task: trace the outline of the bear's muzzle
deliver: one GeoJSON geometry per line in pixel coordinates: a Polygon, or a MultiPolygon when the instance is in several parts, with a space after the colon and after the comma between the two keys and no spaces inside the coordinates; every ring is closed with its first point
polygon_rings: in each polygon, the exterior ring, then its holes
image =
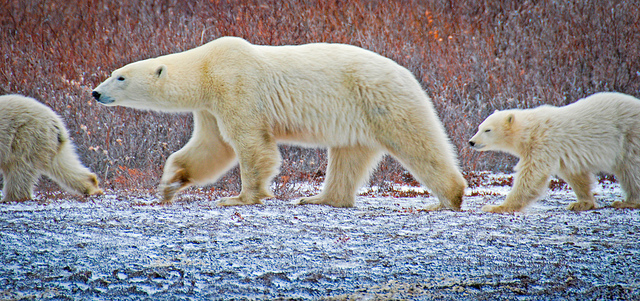
{"type": "Polygon", "coordinates": [[[94,91],[93,90],[92,95],[96,100],[97,101],[102,104],[110,104],[114,102],[114,99],[112,98],[103,96],[102,94],[96,91],[94,91]]]}

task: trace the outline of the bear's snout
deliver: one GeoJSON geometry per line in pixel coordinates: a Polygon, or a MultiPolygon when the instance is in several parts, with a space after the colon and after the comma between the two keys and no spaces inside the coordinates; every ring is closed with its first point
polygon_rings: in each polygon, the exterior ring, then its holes
{"type": "Polygon", "coordinates": [[[94,90],[92,93],[92,96],[100,103],[106,105],[112,104],[114,101],[114,99],[108,96],[106,96],[99,92],[94,90]]]}
{"type": "Polygon", "coordinates": [[[98,102],[100,99],[101,94],[99,92],[95,91],[94,92],[93,90],[92,95],[98,102]]]}
{"type": "Polygon", "coordinates": [[[479,151],[483,151],[485,145],[481,143],[479,143],[472,139],[473,140],[469,140],[469,146],[473,149],[479,151]]]}

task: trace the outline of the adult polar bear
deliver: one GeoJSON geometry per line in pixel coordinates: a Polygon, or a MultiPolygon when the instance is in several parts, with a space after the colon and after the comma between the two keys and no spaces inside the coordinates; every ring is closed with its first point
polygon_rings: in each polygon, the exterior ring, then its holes
{"type": "Polygon", "coordinates": [[[617,208],[640,208],[640,100],[628,95],[617,93],[598,93],[563,107],[543,106],[533,109],[496,111],[480,124],[478,131],[469,142],[472,147],[480,151],[496,150],[509,152],[519,157],[513,188],[508,194],[504,203],[500,205],[486,205],[481,210],[496,213],[519,211],[541,196],[548,186],[551,174],[555,174],[567,181],[577,196],[577,201],[568,206],[568,210],[581,211],[597,208],[591,188],[593,181],[593,173],[604,172],[614,173],[627,196],[624,202],[617,201],[612,204],[617,208]]]}
{"type": "Polygon", "coordinates": [[[275,141],[325,146],[329,147],[327,176],[324,190],[319,195],[298,200],[298,204],[324,204],[339,207],[353,207],[357,189],[361,186],[384,150],[393,155],[439,198],[440,203],[432,205],[430,209],[448,208],[459,211],[466,183],[458,169],[454,151],[428,97],[412,74],[391,60],[369,51],[350,45],[321,43],[296,46],[255,46],[240,38],[223,37],[191,50],[132,63],[117,70],[93,91],[92,95],[102,104],[166,111],[194,113],[194,130],[190,142],[167,159],[159,188],[165,202],[169,202],[177,192],[191,185],[213,182],[239,160],[242,188],[239,196],[222,199],[218,205],[260,204],[262,199],[271,197],[268,184],[277,171],[281,158],[275,141]]]}

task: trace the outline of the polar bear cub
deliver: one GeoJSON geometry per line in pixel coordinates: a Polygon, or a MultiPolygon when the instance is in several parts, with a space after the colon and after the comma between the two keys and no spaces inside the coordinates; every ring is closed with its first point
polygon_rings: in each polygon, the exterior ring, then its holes
{"type": "Polygon", "coordinates": [[[3,196],[2,202],[21,201],[31,199],[33,194],[33,187],[40,176],[44,174],[51,178],[68,191],[89,195],[103,193],[98,186],[97,177],[81,164],[75,152],[74,146],[60,117],[49,108],[34,99],[18,95],[5,95],[0,97],[0,170],[3,174],[4,181],[3,196]]]}
{"type": "Polygon", "coordinates": [[[321,43],[293,46],[264,46],[251,44],[241,38],[223,37],[191,50],[132,63],[116,70],[91,93],[99,103],[111,106],[117,105],[143,109],[194,113],[194,129],[190,142],[167,159],[159,189],[165,202],[169,202],[177,192],[191,185],[211,183],[237,162],[240,166],[242,189],[238,196],[222,199],[218,205],[260,204],[262,199],[271,197],[270,182],[278,170],[280,159],[277,142],[329,147],[326,186],[320,195],[299,200],[298,204],[324,204],[339,207],[353,207],[357,189],[362,185],[383,152],[393,155],[439,198],[440,202],[431,209],[448,208],[459,211],[466,183],[458,168],[454,149],[449,140],[429,98],[413,75],[406,69],[389,59],[372,52],[350,45],[321,43]]]}
{"type": "Polygon", "coordinates": [[[591,186],[594,181],[593,174],[599,172],[614,173],[626,195],[626,200],[613,202],[615,208],[640,208],[640,100],[626,94],[605,92],[595,94],[563,107],[543,106],[533,109],[496,111],[480,124],[477,132],[469,141],[470,146],[479,151],[504,151],[519,157],[513,187],[502,205],[485,205],[481,210],[489,212],[507,212],[520,211],[541,196],[548,186],[551,174],[557,175],[568,183],[577,196],[577,201],[568,206],[568,210],[581,211],[597,208],[591,186]]]}

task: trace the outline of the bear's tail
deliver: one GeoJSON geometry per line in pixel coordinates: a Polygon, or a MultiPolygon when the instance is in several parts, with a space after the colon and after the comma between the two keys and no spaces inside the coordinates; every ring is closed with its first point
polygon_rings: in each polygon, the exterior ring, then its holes
{"type": "Polygon", "coordinates": [[[97,176],[93,173],[81,163],[76,153],[75,148],[68,136],[66,130],[57,126],[59,131],[58,136],[59,145],[58,150],[51,163],[47,175],[55,181],[66,190],[73,193],[77,193],[86,195],[101,194],[102,192],[98,185],[97,176]]]}

